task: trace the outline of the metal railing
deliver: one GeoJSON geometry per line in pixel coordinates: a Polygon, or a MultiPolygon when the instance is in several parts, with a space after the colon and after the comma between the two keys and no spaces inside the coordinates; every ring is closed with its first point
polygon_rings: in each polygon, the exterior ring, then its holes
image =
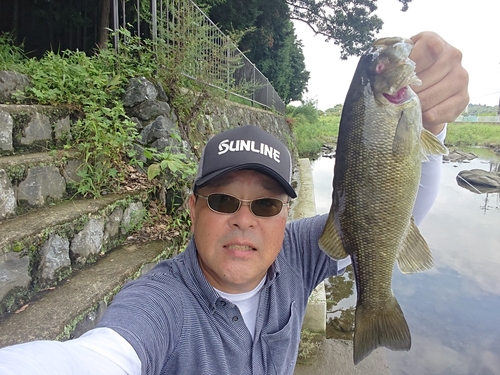
{"type": "MultiPolygon", "coordinates": [[[[188,62],[182,66],[183,74],[191,79],[199,81],[249,102],[252,106],[256,105],[285,114],[286,106],[269,81],[249,59],[242,53],[231,39],[219,29],[201,9],[192,0],[151,0],[151,15],[150,19],[152,40],[164,42],[171,46],[177,46],[188,62]]],[[[114,29],[118,29],[118,0],[114,0],[114,29]]],[[[134,0],[138,9],[142,0],[134,0]]],[[[136,18],[141,18],[139,11],[136,18]]],[[[140,22],[136,25],[139,29],[140,22]]]]}
{"type": "Polygon", "coordinates": [[[453,122],[469,122],[488,123],[500,123],[500,116],[460,116],[453,122]]]}

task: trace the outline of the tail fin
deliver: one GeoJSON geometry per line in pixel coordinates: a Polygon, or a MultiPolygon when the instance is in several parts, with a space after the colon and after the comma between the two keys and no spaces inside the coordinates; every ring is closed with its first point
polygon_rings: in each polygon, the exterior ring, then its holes
{"type": "Polygon", "coordinates": [[[355,365],[371,353],[377,347],[384,346],[392,350],[408,351],[411,346],[411,337],[409,329],[403,313],[395,297],[392,297],[392,300],[385,306],[369,309],[361,304],[357,305],[355,316],[354,345],[353,361],[355,365]]]}

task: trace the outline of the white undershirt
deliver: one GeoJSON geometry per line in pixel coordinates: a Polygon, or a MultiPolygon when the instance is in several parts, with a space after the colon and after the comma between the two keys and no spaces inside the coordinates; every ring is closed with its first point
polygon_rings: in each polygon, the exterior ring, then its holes
{"type": "Polygon", "coordinates": [[[216,292],[222,297],[228,300],[237,306],[241,313],[244,321],[253,339],[255,332],[255,325],[260,294],[260,291],[265,282],[266,278],[265,276],[256,287],[252,290],[248,292],[235,294],[227,293],[221,291],[215,288],[216,292]]]}

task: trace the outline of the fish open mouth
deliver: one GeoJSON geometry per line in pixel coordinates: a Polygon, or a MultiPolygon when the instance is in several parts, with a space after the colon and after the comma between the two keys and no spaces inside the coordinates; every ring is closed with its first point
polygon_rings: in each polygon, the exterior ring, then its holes
{"type": "Polygon", "coordinates": [[[390,102],[394,104],[401,104],[405,102],[409,99],[408,91],[408,87],[406,86],[397,91],[396,94],[392,95],[387,93],[383,93],[383,96],[390,102]]]}

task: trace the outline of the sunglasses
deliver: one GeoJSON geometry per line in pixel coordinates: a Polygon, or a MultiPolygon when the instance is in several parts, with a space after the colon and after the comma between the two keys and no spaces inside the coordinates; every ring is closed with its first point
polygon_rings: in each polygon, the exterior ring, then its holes
{"type": "Polygon", "coordinates": [[[290,202],[282,202],[281,200],[274,198],[261,198],[253,200],[243,200],[227,194],[217,193],[209,194],[207,197],[198,193],[197,196],[206,199],[209,208],[216,213],[227,214],[231,214],[237,212],[243,204],[249,205],[251,213],[258,217],[270,217],[278,215],[281,212],[284,205],[289,205],[290,202]]]}

